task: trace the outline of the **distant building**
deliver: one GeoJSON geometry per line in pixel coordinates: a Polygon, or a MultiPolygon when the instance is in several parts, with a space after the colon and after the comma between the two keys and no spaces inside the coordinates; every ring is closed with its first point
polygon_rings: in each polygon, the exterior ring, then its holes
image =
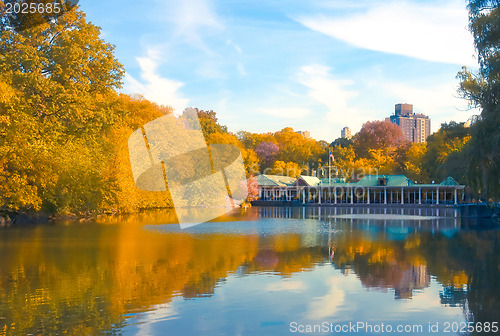
{"type": "Polygon", "coordinates": [[[352,137],[350,128],[346,126],[347,127],[344,127],[341,131],[341,137],[350,140],[352,137]]]}
{"type": "Polygon", "coordinates": [[[296,131],[296,133],[300,134],[305,138],[311,138],[310,133],[309,131],[296,131]]]}
{"type": "Polygon", "coordinates": [[[430,134],[431,121],[429,117],[422,114],[413,114],[413,104],[395,104],[395,114],[385,119],[398,125],[401,129],[406,140],[416,143],[425,143],[427,138],[430,134]]]}

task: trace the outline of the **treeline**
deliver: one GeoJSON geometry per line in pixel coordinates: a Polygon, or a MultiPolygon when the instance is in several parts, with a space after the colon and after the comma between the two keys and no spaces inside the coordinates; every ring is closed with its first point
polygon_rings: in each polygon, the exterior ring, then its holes
{"type": "MultiPolygon", "coordinates": [[[[144,192],[135,187],[130,168],[127,144],[128,136],[140,126],[172,111],[170,107],[157,105],[139,96],[129,96],[118,93],[124,73],[123,67],[114,56],[114,46],[100,38],[100,28],[86,21],[84,12],[73,10],[21,31],[16,30],[15,18],[0,17],[0,215],[15,213],[40,213],[50,214],[134,211],[145,208],[167,207],[173,205],[167,193],[144,192]]],[[[472,74],[465,69],[459,74],[462,95],[483,111],[470,128],[453,122],[442,126],[439,132],[430,136],[426,145],[404,143],[398,128],[386,122],[367,122],[352,141],[338,140],[331,144],[305,137],[288,127],[273,133],[258,134],[247,132],[232,133],[224,126],[220,125],[214,111],[197,111],[208,143],[230,143],[241,149],[248,176],[260,173],[297,175],[304,174],[326,177],[330,150],[335,158],[333,165],[339,168],[336,174],[349,180],[360,179],[360,173],[404,174],[418,182],[437,182],[450,175],[460,182],[470,185],[478,196],[486,199],[500,197],[500,112],[498,108],[500,68],[498,49],[499,13],[497,1],[472,1],[469,7],[471,27],[479,54],[480,73],[472,74]]]]}
{"type": "Polygon", "coordinates": [[[215,111],[209,111],[197,110],[200,122],[203,132],[208,144],[222,143],[235,145],[241,150],[246,170],[248,176],[264,173],[268,174],[285,175],[296,177],[302,174],[310,174],[317,171],[318,166],[320,169],[325,159],[328,161],[328,143],[324,141],[317,141],[311,138],[305,137],[288,127],[276,132],[260,133],[254,133],[243,131],[236,133],[229,132],[227,126],[220,124],[215,111]]]}

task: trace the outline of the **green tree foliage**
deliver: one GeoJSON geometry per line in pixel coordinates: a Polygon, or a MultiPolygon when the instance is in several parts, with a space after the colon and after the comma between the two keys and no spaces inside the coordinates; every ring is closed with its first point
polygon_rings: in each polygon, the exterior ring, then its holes
{"type": "Polygon", "coordinates": [[[468,99],[471,105],[481,109],[481,113],[476,119],[471,128],[471,138],[468,148],[468,170],[467,174],[469,182],[474,189],[485,199],[494,198],[500,198],[500,148],[500,65],[500,0],[470,0],[468,5],[469,13],[469,27],[473,35],[480,68],[478,73],[474,74],[464,67],[457,77],[461,80],[459,91],[464,98],[468,99]]]}
{"type": "Polygon", "coordinates": [[[427,172],[422,167],[422,161],[424,156],[427,152],[427,147],[425,143],[404,143],[396,149],[395,164],[396,166],[394,171],[398,174],[402,174],[406,176],[411,180],[420,183],[428,182],[429,178],[427,172]]]}
{"type": "Polygon", "coordinates": [[[432,180],[439,182],[448,176],[452,176],[456,180],[461,183],[465,183],[466,168],[465,168],[467,160],[464,153],[464,147],[471,137],[469,135],[470,129],[462,123],[451,122],[442,124],[439,131],[429,136],[427,140],[427,150],[422,158],[422,177],[428,177],[427,181],[432,180]]]}
{"type": "Polygon", "coordinates": [[[348,145],[353,145],[353,141],[351,139],[343,138],[338,138],[330,144],[330,148],[331,146],[332,148],[336,146],[345,147],[343,148],[350,146],[348,145]]]}

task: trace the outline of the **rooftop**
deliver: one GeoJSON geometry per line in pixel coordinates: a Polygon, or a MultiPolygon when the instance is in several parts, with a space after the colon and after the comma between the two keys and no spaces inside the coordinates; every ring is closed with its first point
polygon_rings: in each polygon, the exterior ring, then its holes
{"type": "Polygon", "coordinates": [[[331,178],[331,184],[328,178],[324,178],[320,179],[313,176],[306,176],[302,175],[296,178],[285,176],[261,174],[257,176],[257,182],[259,186],[282,186],[282,187],[295,185],[300,186],[330,186],[335,187],[358,186],[362,187],[383,186],[395,187],[404,186],[453,186],[460,185],[450,176],[438,184],[418,184],[412,181],[404,175],[368,175],[356,182],[347,182],[342,178],[331,178]]]}

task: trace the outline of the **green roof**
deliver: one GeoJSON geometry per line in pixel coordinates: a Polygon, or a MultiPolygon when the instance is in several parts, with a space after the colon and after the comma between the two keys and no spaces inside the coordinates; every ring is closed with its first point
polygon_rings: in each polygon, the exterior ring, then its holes
{"type": "Polygon", "coordinates": [[[386,178],[386,186],[406,186],[415,185],[415,183],[409,179],[404,175],[367,175],[356,183],[356,185],[361,186],[379,186],[379,178],[386,178]]]}
{"type": "Polygon", "coordinates": [[[449,176],[438,185],[444,185],[449,186],[458,185],[458,183],[452,178],[454,177],[449,176]]]}
{"type": "Polygon", "coordinates": [[[335,184],[345,184],[346,182],[344,178],[331,178],[331,180],[328,178],[321,178],[321,185],[324,186],[332,185],[333,186],[335,184]]]}
{"type": "Polygon", "coordinates": [[[320,179],[313,176],[305,176],[301,175],[298,179],[292,177],[276,175],[261,174],[256,177],[257,182],[259,186],[277,186],[282,187],[295,185],[300,178],[309,186],[313,187],[317,186],[346,187],[354,187],[359,186],[364,187],[379,186],[379,178],[386,178],[386,186],[390,187],[409,186],[455,186],[459,184],[451,177],[448,177],[439,184],[416,184],[404,175],[368,175],[355,183],[349,182],[345,182],[345,179],[341,178],[332,178],[330,184],[328,178],[324,178],[320,179]]]}
{"type": "Polygon", "coordinates": [[[257,183],[260,186],[290,186],[294,183],[296,179],[292,177],[276,175],[272,175],[262,174],[256,177],[257,183]]]}

